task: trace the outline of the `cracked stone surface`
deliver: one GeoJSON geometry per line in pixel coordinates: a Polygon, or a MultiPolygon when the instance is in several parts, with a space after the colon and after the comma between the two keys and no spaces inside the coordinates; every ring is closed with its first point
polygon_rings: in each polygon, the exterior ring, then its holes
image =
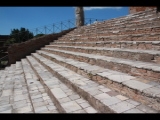
{"type": "Polygon", "coordinates": [[[153,86],[137,81],[135,80],[132,80],[128,81],[122,82],[122,84],[126,85],[134,89],[139,90],[142,92],[143,90],[149,88],[153,86]]]}

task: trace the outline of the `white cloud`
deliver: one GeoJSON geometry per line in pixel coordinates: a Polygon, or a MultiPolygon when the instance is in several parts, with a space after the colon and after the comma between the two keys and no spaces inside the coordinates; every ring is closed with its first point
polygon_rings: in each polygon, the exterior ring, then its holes
{"type": "Polygon", "coordinates": [[[84,7],[84,10],[88,10],[101,9],[121,9],[123,7],[84,7]]]}

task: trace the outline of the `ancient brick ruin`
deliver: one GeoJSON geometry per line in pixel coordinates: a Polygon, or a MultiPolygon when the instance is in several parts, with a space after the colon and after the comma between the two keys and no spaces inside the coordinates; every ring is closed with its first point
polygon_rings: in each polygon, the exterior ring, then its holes
{"type": "Polygon", "coordinates": [[[9,63],[8,62],[9,66],[11,64],[15,64],[15,63],[28,55],[29,55],[42,47],[45,47],[43,46],[47,45],[54,40],[55,40],[69,32],[73,30],[74,28],[73,29],[65,30],[59,33],[55,33],[53,34],[47,35],[40,37],[31,39],[25,42],[20,43],[16,44],[14,44],[8,48],[8,49],[9,63]]]}
{"type": "Polygon", "coordinates": [[[95,23],[88,26],[80,26],[77,28],[51,42],[40,49],[11,65],[0,71],[0,112],[3,113],[160,113],[160,35],[160,13],[157,13],[155,8],[150,9],[146,8],[131,7],[129,15],[100,22],[95,23]]]}
{"type": "Polygon", "coordinates": [[[156,6],[151,6],[153,7],[149,6],[147,7],[141,6],[143,7],[136,7],[138,6],[134,7],[135,6],[129,8],[129,13],[131,14],[144,11],[148,11],[147,10],[156,8],[156,6]]]}

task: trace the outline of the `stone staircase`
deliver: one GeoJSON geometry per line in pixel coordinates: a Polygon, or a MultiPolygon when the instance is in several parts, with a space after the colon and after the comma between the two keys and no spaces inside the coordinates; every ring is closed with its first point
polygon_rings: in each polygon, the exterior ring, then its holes
{"type": "Polygon", "coordinates": [[[63,36],[56,41],[52,42],[29,56],[27,56],[14,64],[0,71],[0,112],[3,113],[159,113],[160,111],[160,33],[159,35],[160,27],[160,13],[156,14],[156,9],[146,11],[128,15],[126,16],[96,23],[89,26],[83,26],[74,30],[63,36]]]}

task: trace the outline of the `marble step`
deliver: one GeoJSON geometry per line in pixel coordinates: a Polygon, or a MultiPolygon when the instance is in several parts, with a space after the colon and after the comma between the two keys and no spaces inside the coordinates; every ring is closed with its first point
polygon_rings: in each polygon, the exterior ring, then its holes
{"type": "Polygon", "coordinates": [[[160,52],[155,50],[145,50],[133,49],[119,48],[115,48],[99,47],[90,47],[74,46],[69,46],[65,45],[67,46],[55,45],[46,45],[46,48],[53,48],[63,50],[78,52],[90,54],[96,54],[106,56],[120,58],[140,61],[147,62],[160,63],[160,52]]]}
{"type": "MultiPolygon", "coordinates": [[[[148,106],[129,98],[125,96],[120,94],[120,93],[113,90],[112,90],[105,85],[101,85],[87,78],[82,75],[77,74],[77,73],[72,71],[61,65],[57,64],[54,62],[42,56],[37,54],[38,53],[34,53],[31,55],[50,71],[60,79],[64,83],[68,86],[69,86],[74,90],[80,95],[84,97],[85,99],[102,113],[146,113],[154,113],[158,112],[158,111],[148,106]]],[[[73,62],[68,59],[66,60],[72,62],[73,62]]]]}
{"type": "Polygon", "coordinates": [[[121,48],[132,49],[147,50],[158,50],[159,52],[160,48],[160,41],[102,41],[94,42],[92,41],[88,42],[84,41],[82,42],[68,42],[70,41],[66,42],[56,41],[55,42],[51,42],[50,45],[59,45],[63,46],[61,45],[66,46],[75,46],[90,47],[100,47],[115,48],[121,48]]]}
{"type": "Polygon", "coordinates": [[[45,88],[35,73],[26,59],[21,59],[21,69],[23,69],[25,77],[25,78],[29,92],[30,97],[34,111],[34,113],[59,113],[56,107],[55,106],[54,102],[53,102],[47,93],[47,90],[46,92],[45,88]]]}
{"type": "Polygon", "coordinates": [[[159,94],[160,89],[159,86],[160,84],[157,82],[150,81],[140,77],[137,77],[131,76],[127,74],[115,71],[101,67],[95,65],[91,65],[87,63],[83,62],[80,62],[76,60],[64,57],[47,52],[41,51],[37,51],[37,53],[55,62],[68,68],[73,71],[89,79],[91,79],[101,84],[105,84],[108,87],[128,96],[131,97],[131,98],[141,102],[144,104],[150,104],[157,109],[160,109],[159,105],[159,99],[160,101],[159,94]]]}
{"type": "Polygon", "coordinates": [[[27,56],[27,60],[28,60],[32,67],[36,72],[38,75],[40,79],[47,88],[48,90],[48,92],[53,101],[54,101],[55,105],[60,113],[97,113],[98,111],[93,108],[90,104],[75,92],[68,87],[58,79],[54,76],[51,73],[51,72],[46,69],[36,60],[31,56],[27,56]]]}
{"type": "Polygon", "coordinates": [[[55,54],[60,55],[65,57],[70,58],[84,62],[94,65],[96,65],[101,66],[101,67],[110,69],[119,71],[125,73],[135,76],[139,77],[141,76],[146,78],[151,79],[154,81],[156,81],[160,82],[159,80],[160,76],[160,64],[146,62],[130,60],[126,59],[112,57],[102,56],[103,55],[90,54],[77,52],[73,52],[69,51],[61,50],[50,48],[40,48],[44,51],[46,51],[55,54]],[[122,69],[123,68],[125,69],[122,69]]]}

